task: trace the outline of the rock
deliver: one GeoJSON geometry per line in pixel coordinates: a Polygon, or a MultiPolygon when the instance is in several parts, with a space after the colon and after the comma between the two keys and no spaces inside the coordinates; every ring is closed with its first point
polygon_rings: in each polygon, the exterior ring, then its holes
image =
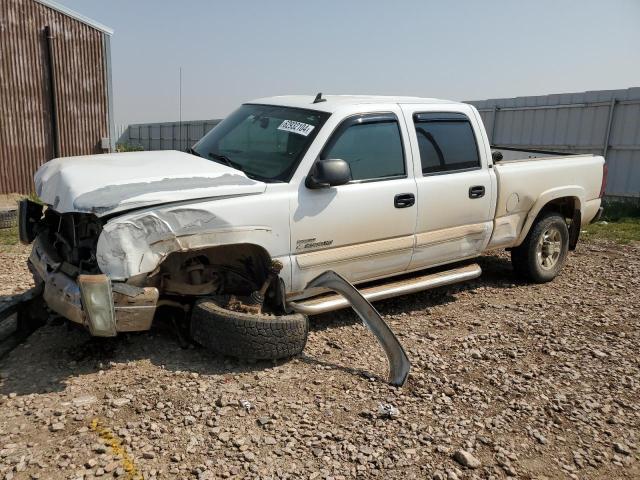
{"type": "Polygon", "coordinates": [[[243,454],[245,460],[251,462],[252,462],[256,459],[255,454],[249,451],[245,451],[243,454]]]}
{"type": "Polygon", "coordinates": [[[546,444],[547,441],[545,436],[538,431],[536,430],[532,432],[532,436],[541,444],[546,444]]]}
{"type": "Polygon", "coordinates": [[[84,396],[75,397],[72,401],[72,402],[76,407],[90,405],[97,402],[98,398],[94,395],[82,395],[84,396]]]}
{"type": "Polygon", "coordinates": [[[378,413],[379,417],[384,418],[397,418],[399,415],[399,410],[391,404],[384,404],[380,403],[378,407],[378,413]]]}
{"type": "Polygon", "coordinates": [[[105,445],[97,443],[93,445],[92,450],[97,453],[102,454],[107,452],[107,448],[105,445]]]}
{"type": "Polygon", "coordinates": [[[189,425],[193,425],[196,423],[196,419],[194,416],[188,415],[184,417],[184,425],[189,426],[189,425]]]}
{"type": "Polygon", "coordinates": [[[625,455],[630,455],[631,453],[630,449],[624,444],[618,442],[613,444],[613,447],[616,452],[625,455]]]}
{"type": "Polygon", "coordinates": [[[123,398],[118,398],[111,400],[111,405],[114,407],[119,408],[124,406],[128,404],[131,400],[127,398],[121,397],[123,398]]]}
{"type": "Polygon", "coordinates": [[[64,430],[65,426],[64,423],[58,422],[51,424],[49,429],[53,432],[64,430]]]}
{"type": "Polygon", "coordinates": [[[370,446],[364,445],[359,448],[359,451],[363,454],[367,456],[369,456],[373,455],[374,451],[370,446]]]}
{"type": "Polygon", "coordinates": [[[453,458],[460,464],[468,468],[473,469],[479,468],[481,466],[481,462],[469,452],[463,449],[459,449],[454,453],[453,458]]]}
{"type": "Polygon", "coordinates": [[[144,459],[154,459],[156,455],[155,454],[153,451],[145,451],[142,456],[143,456],[144,459]]]}
{"type": "Polygon", "coordinates": [[[257,419],[257,423],[261,426],[264,426],[272,422],[270,418],[266,416],[262,416],[257,419]]]}
{"type": "Polygon", "coordinates": [[[215,400],[215,405],[222,408],[223,407],[229,406],[233,404],[233,400],[227,395],[221,395],[215,400]]]}
{"type": "Polygon", "coordinates": [[[446,471],[447,476],[447,480],[459,480],[460,478],[460,477],[456,471],[450,469],[446,471]]]}

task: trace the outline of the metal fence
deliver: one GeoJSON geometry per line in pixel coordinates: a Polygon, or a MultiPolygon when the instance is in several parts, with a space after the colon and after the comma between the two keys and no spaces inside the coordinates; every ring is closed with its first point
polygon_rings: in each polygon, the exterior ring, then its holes
{"type": "Polygon", "coordinates": [[[624,90],[610,90],[474,101],[466,102],[478,107],[492,144],[503,147],[546,150],[562,152],[589,153],[604,155],[608,164],[609,173],[606,193],[611,196],[640,197],[640,88],[631,88],[624,90]]]}
{"type": "MultiPolygon", "coordinates": [[[[466,102],[478,107],[492,144],[515,149],[533,149],[572,153],[589,153],[605,155],[609,169],[607,195],[612,196],[640,198],[640,88],[632,88],[624,90],[610,90],[474,101],[466,102]]],[[[206,120],[202,121],[174,122],[129,125],[118,142],[139,145],[146,150],[176,149],[182,151],[192,145],[221,120],[206,120]]]]}
{"type": "Polygon", "coordinates": [[[178,150],[183,151],[190,147],[221,121],[217,119],[210,120],[179,122],[170,122],[129,125],[127,129],[121,134],[118,140],[118,144],[128,144],[134,146],[140,146],[145,150],[178,150]]]}

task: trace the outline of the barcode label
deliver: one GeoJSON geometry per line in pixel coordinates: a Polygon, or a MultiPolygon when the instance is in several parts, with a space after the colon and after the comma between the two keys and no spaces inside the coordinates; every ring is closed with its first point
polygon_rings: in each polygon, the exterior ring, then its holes
{"type": "Polygon", "coordinates": [[[286,131],[306,136],[315,128],[314,126],[306,123],[289,120],[284,120],[277,129],[286,131]]]}

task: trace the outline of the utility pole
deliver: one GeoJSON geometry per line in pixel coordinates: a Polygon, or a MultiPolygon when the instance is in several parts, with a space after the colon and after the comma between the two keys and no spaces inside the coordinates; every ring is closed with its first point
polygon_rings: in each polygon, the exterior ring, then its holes
{"type": "Polygon", "coordinates": [[[183,150],[182,135],[182,67],[179,67],[179,150],[181,151],[183,150]]]}

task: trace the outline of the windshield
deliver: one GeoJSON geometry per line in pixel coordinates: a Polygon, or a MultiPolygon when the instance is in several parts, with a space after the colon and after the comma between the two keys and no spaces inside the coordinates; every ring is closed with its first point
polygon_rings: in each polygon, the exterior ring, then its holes
{"type": "Polygon", "coordinates": [[[278,106],[247,104],[242,106],[205,135],[191,150],[192,153],[243,171],[248,176],[267,181],[289,181],[302,157],[329,115],[323,112],[278,106]]]}

